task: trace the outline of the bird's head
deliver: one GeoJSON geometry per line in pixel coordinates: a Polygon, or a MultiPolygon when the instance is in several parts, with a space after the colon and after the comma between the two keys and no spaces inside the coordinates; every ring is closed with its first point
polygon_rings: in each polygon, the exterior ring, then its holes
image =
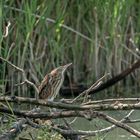
{"type": "Polygon", "coordinates": [[[72,65],[72,63],[68,63],[70,64],[67,64],[63,66],[61,66],[51,71],[51,75],[55,77],[59,76],[63,76],[64,74],[64,73],[68,67],[72,65]]]}

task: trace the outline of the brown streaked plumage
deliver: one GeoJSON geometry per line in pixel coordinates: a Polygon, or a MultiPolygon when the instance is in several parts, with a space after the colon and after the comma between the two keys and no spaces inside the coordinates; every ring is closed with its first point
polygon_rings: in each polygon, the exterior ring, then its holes
{"type": "Polygon", "coordinates": [[[61,87],[63,83],[64,79],[64,74],[65,70],[73,63],[68,63],[70,64],[67,64],[63,66],[58,67],[51,71],[51,73],[50,73],[45,76],[38,89],[39,89],[39,98],[41,99],[45,99],[53,101],[54,99],[57,95],[58,94],[61,87]]]}

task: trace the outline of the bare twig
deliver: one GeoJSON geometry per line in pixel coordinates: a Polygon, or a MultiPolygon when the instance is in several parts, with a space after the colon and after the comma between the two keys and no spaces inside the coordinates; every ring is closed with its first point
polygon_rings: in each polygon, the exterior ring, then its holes
{"type": "Polygon", "coordinates": [[[25,84],[25,81],[21,82],[23,83],[16,84],[13,86],[20,86],[25,84]]]}
{"type": "Polygon", "coordinates": [[[9,61],[5,59],[2,57],[0,57],[1,60],[7,63],[13,67],[17,70],[21,72],[23,72],[23,69],[20,68],[16,66],[9,61]]]}
{"type": "Polygon", "coordinates": [[[26,83],[30,85],[34,88],[37,93],[36,95],[36,99],[38,99],[38,92],[39,94],[38,89],[35,84],[28,80],[27,78],[24,70],[13,64],[9,61],[5,59],[2,57],[0,57],[1,60],[7,63],[13,67],[20,72],[21,72],[24,80],[22,83],[16,85],[22,85],[26,83]]]}
{"type": "Polygon", "coordinates": [[[77,101],[77,98],[78,100],[81,96],[86,95],[93,90],[99,87],[99,85],[103,84],[102,83],[102,80],[108,75],[110,74],[108,73],[106,74],[97,81],[90,87],[86,90],[84,91],[80,94],[78,95],[80,96],[78,96],[71,101],[69,102],[72,103],[74,102],[77,101]]]}

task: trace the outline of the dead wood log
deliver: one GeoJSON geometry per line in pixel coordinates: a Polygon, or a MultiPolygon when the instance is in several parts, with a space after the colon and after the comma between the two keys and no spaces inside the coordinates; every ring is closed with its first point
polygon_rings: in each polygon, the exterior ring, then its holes
{"type": "Polygon", "coordinates": [[[90,94],[93,94],[102,90],[103,90],[112,86],[118,82],[122,80],[131,73],[135,70],[140,67],[140,59],[138,60],[129,67],[123,71],[119,74],[109,80],[102,84],[97,88],[90,92],[90,94]]]}

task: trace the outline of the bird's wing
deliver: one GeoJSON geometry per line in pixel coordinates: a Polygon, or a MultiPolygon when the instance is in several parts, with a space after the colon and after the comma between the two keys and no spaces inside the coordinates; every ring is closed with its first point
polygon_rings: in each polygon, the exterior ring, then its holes
{"type": "Polygon", "coordinates": [[[41,83],[38,88],[39,92],[39,94],[42,90],[44,86],[45,85],[46,85],[48,81],[48,77],[50,76],[46,75],[42,81],[41,82],[41,83]]]}
{"type": "Polygon", "coordinates": [[[51,87],[50,83],[51,75],[49,74],[45,76],[40,85],[38,88],[39,92],[39,98],[47,98],[51,93],[51,87]]]}

